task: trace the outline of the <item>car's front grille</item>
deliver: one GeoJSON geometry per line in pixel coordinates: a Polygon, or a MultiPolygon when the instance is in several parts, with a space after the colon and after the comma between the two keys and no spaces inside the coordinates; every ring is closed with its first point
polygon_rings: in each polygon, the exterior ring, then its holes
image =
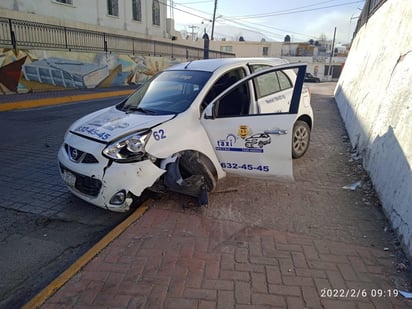
{"type": "Polygon", "coordinates": [[[90,177],[80,174],[68,169],[61,164],[60,163],[60,168],[63,174],[66,171],[74,175],[75,179],[74,188],[80,192],[86,195],[92,196],[93,197],[97,197],[99,194],[100,190],[102,186],[102,182],[98,179],[90,177]]]}
{"type": "Polygon", "coordinates": [[[82,151],[71,146],[65,143],[64,147],[67,154],[71,161],[78,163],[98,163],[98,160],[91,154],[82,151]]]}

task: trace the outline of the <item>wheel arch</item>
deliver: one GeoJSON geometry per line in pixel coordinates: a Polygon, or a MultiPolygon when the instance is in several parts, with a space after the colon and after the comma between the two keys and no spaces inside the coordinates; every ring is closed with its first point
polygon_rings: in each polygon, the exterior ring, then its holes
{"type": "Polygon", "coordinates": [[[313,126],[312,118],[308,115],[304,114],[306,115],[303,115],[299,116],[299,118],[295,121],[302,121],[306,122],[311,130],[312,130],[312,124],[313,126]]]}
{"type": "Polygon", "coordinates": [[[195,169],[187,168],[189,166],[194,167],[194,163],[197,167],[197,171],[201,173],[194,173],[192,175],[202,175],[205,177],[209,177],[208,183],[211,184],[211,189],[210,191],[214,189],[216,185],[219,178],[218,176],[218,172],[213,162],[208,156],[203,153],[199,151],[190,149],[186,149],[178,152],[162,163],[163,168],[167,170],[165,177],[169,179],[169,184],[171,184],[179,179],[176,177],[182,177],[183,175],[181,168],[186,165],[186,170],[191,170],[193,173],[195,169]],[[169,170],[168,166],[173,167],[174,165],[174,169],[169,170]]]}

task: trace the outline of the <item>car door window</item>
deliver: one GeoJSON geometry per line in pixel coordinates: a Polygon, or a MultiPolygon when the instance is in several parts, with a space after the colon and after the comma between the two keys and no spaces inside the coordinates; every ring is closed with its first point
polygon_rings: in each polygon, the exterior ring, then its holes
{"type": "MultiPolygon", "coordinates": [[[[257,100],[257,107],[258,113],[280,113],[288,111],[293,87],[293,83],[285,72],[281,70],[271,73],[265,74],[254,79],[253,86],[254,84],[257,100]]],[[[268,65],[252,65],[251,68],[252,72],[258,72],[270,68],[268,65]]]]}
{"type": "Polygon", "coordinates": [[[279,82],[278,75],[277,77],[277,72],[272,72],[274,73],[267,74],[256,78],[256,82],[255,84],[257,89],[258,97],[259,98],[265,97],[278,92],[282,90],[281,89],[279,82]]]}
{"type": "MultiPolygon", "coordinates": [[[[254,84],[256,92],[257,98],[261,98],[277,92],[281,90],[281,89],[277,75],[277,72],[274,72],[260,76],[254,80],[254,84]]],[[[250,68],[252,72],[252,73],[264,70],[270,68],[270,66],[268,65],[251,65],[250,68]]]]}
{"type": "Polygon", "coordinates": [[[288,76],[283,71],[279,71],[277,72],[276,72],[278,77],[279,83],[281,90],[284,90],[289,89],[293,87],[292,83],[288,76]]]}
{"type": "MultiPolygon", "coordinates": [[[[219,107],[217,110],[217,117],[223,117],[238,116],[243,114],[247,114],[249,110],[250,100],[249,88],[247,84],[241,84],[240,86],[235,88],[231,93],[226,96],[219,101],[219,107]]],[[[232,85],[246,76],[246,71],[242,68],[236,68],[226,73],[219,78],[212,87],[206,96],[204,101],[201,107],[201,112],[214,98],[232,85]]]]}

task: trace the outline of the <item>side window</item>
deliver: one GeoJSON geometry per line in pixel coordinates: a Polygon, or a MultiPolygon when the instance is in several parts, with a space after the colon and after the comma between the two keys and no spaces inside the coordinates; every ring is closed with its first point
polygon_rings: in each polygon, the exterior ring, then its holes
{"type": "Polygon", "coordinates": [[[280,86],[281,90],[285,90],[293,87],[292,83],[288,76],[282,71],[279,71],[277,72],[280,86]]]}
{"type": "Polygon", "coordinates": [[[219,101],[217,102],[218,106],[217,111],[217,118],[227,117],[231,117],[245,115],[249,115],[250,102],[250,98],[248,84],[247,82],[244,82],[239,85],[233,89],[219,101]]]}
{"type": "MultiPolygon", "coordinates": [[[[285,72],[282,71],[272,72],[273,73],[266,74],[255,79],[255,86],[257,91],[257,95],[258,99],[284,90],[289,89],[293,87],[293,85],[291,81],[285,72]]],[[[251,68],[252,72],[257,72],[271,67],[267,65],[252,65],[251,68]]]]}
{"type": "MultiPolygon", "coordinates": [[[[257,110],[256,112],[260,114],[275,113],[285,113],[289,111],[291,98],[293,91],[293,87],[294,81],[292,81],[290,75],[293,76],[293,72],[292,70],[288,76],[288,71],[284,71],[279,69],[253,78],[253,84],[254,86],[257,110]]],[[[268,65],[256,65],[251,67],[252,72],[258,72],[270,68],[268,65]]]]}
{"type": "MultiPolygon", "coordinates": [[[[246,71],[242,68],[237,68],[226,73],[219,78],[211,88],[205,98],[201,106],[201,113],[207,105],[211,102],[220,94],[225,90],[238,81],[246,76],[246,71]]],[[[228,103],[221,104],[223,101],[227,103],[230,99],[231,101],[230,96],[234,97],[236,95],[240,95],[240,93],[247,95],[247,99],[249,102],[249,92],[248,88],[246,84],[242,84],[242,86],[236,88],[235,94],[233,90],[230,94],[229,94],[223,98],[220,104],[223,109],[223,105],[227,105],[228,103]],[[241,89],[236,89],[238,88],[243,88],[241,89]]]]}
{"type": "Polygon", "coordinates": [[[258,77],[254,80],[256,80],[256,85],[258,92],[258,98],[261,98],[275,93],[280,91],[281,89],[278,77],[277,72],[273,72],[258,77]]]}
{"type": "MultiPolygon", "coordinates": [[[[277,74],[277,72],[273,72],[258,77],[254,80],[254,84],[256,91],[257,99],[261,98],[280,91],[282,89],[281,88],[277,74]]],[[[268,69],[272,66],[266,65],[251,65],[250,69],[251,69],[252,73],[254,73],[263,70],[268,69]]]]}

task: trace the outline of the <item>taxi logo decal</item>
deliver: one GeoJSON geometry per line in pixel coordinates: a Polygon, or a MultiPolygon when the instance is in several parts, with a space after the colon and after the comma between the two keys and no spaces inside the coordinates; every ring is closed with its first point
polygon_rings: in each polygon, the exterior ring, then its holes
{"type": "Polygon", "coordinates": [[[238,136],[243,137],[240,139],[232,133],[227,135],[225,139],[219,139],[215,148],[218,151],[243,152],[264,153],[264,146],[271,143],[271,139],[270,136],[264,133],[260,133],[242,136],[240,136],[240,131],[243,130],[242,134],[246,133],[254,133],[246,126],[241,126],[238,132],[238,136]]]}
{"type": "Polygon", "coordinates": [[[241,125],[239,128],[238,132],[238,136],[239,136],[243,139],[244,139],[248,136],[249,132],[249,127],[246,125],[241,125]]]}

